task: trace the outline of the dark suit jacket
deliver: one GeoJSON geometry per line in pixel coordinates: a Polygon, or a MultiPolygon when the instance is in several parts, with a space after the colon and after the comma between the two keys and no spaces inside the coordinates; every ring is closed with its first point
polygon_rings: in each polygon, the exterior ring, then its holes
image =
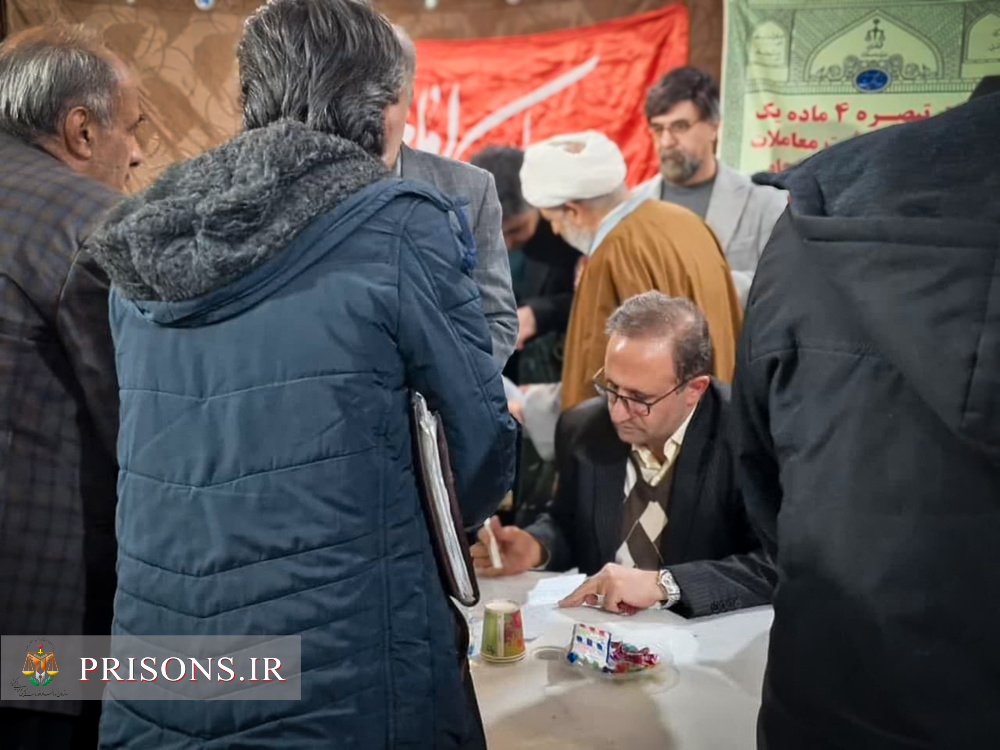
{"type": "MultiPolygon", "coordinates": [[[[665,541],[665,562],[682,590],[682,599],[673,610],[688,618],[770,603],[774,581],[774,569],[751,528],[734,482],[733,459],[728,437],[729,388],[714,381],[702,399],[689,426],[674,471],[665,541]]],[[[613,562],[623,537],[624,486],[629,447],[619,439],[611,423],[605,400],[596,397],[563,414],[557,427],[556,448],[559,482],[556,495],[545,514],[527,529],[543,543],[550,553],[548,569],[561,570],[577,567],[588,575],[596,573],[607,563],[613,562]]]]}
{"type": "MultiPolygon", "coordinates": [[[[108,280],[100,267],[79,249],[89,229],[118,197],[98,183],[76,173],[43,151],[0,133],[0,333],[0,633],[109,633],[115,584],[115,545],[114,526],[117,468],[118,392],[108,315],[108,280]]],[[[72,712],[76,702],[44,703],[56,712],[72,712]]]]}

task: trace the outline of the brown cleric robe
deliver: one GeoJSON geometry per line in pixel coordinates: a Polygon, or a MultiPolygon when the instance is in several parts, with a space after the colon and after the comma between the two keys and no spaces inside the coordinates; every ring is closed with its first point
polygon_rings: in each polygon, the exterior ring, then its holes
{"type": "Polygon", "coordinates": [[[732,381],[736,344],[742,324],[742,310],[724,254],[711,230],[698,216],[683,207],[656,200],[649,200],[642,203],[615,226],[590,257],[583,272],[573,301],[566,341],[562,378],[562,409],[566,410],[595,395],[591,379],[603,365],[607,340],[605,328],[609,315],[629,297],[652,290],[692,300],[706,316],[713,344],[714,360],[713,375],[724,382],[732,381]]]}

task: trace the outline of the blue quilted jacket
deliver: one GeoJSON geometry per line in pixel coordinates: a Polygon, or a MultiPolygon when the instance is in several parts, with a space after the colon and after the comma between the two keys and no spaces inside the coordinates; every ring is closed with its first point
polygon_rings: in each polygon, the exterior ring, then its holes
{"type": "Polygon", "coordinates": [[[468,714],[456,659],[455,637],[420,505],[411,454],[407,392],[417,388],[444,417],[464,519],[470,527],[491,514],[512,481],[515,436],[470,267],[475,255],[465,220],[451,201],[431,188],[388,177],[342,142],[288,124],[247,134],[166,174],[150,191],[127,202],[111,216],[91,248],[116,283],[110,307],[121,396],[118,585],[113,632],[129,634],[299,634],[302,638],[302,697],[295,702],[106,702],[101,731],[103,747],[168,748],[456,748],[464,743],[468,714]]]}

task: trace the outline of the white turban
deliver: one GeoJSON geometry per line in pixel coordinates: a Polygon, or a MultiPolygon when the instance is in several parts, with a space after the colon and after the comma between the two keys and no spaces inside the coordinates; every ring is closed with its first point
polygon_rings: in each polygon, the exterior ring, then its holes
{"type": "Polygon", "coordinates": [[[627,171],[626,163],[617,145],[602,133],[595,130],[557,136],[532,145],[526,150],[520,174],[522,193],[527,203],[538,208],[555,208],[572,201],[586,200],[610,194],[624,184],[627,171]]]}

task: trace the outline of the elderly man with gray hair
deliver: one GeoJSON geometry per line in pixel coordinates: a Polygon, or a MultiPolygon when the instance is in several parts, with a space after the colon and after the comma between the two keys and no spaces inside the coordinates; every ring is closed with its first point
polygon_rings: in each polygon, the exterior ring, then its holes
{"type": "Polygon", "coordinates": [[[524,530],[490,521],[500,549],[502,568],[492,568],[487,548],[485,530],[471,552],[480,575],[515,575],[530,569],[564,571],[575,567],[593,576],[561,605],[600,604],[611,611],[625,612],[660,604],[690,618],[769,603],[774,582],[773,569],[750,526],[735,482],[732,450],[729,441],[729,388],[710,377],[713,350],[704,315],[688,300],[652,291],[631,298],[610,316],[606,329],[609,338],[603,365],[592,381],[600,395],[563,414],[557,427],[556,454],[559,477],[557,493],[546,513],[524,530]]]}
{"type": "MultiPolygon", "coordinates": [[[[136,78],[96,35],[79,27],[45,26],[15,34],[0,46],[0,279],[0,545],[0,633],[109,634],[116,577],[114,523],[117,470],[115,448],[118,420],[117,380],[108,320],[108,279],[80,246],[103,211],[114,203],[142,158],[136,132],[142,119],[136,78]]],[[[49,746],[96,746],[98,703],[32,700],[0,703],[6,748],[37,747],[41,736],[49,746]]]]}

